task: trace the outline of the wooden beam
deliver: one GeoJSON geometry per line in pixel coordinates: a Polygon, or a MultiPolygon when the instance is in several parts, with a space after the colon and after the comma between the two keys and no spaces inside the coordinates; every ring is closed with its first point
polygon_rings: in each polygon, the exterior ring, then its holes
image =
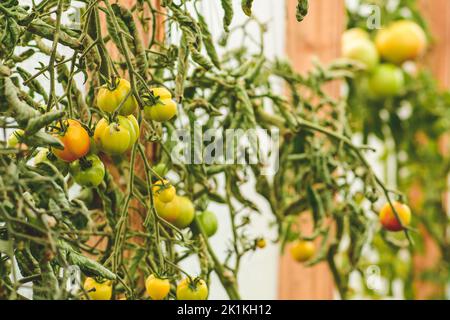
{"type": "MultiPolygon", "coordinates": [[[[427,67],[429,67],[439,82],[441,89],[450,89],[450,1],[446,0],[420,0],[419,4],[422,13],[429,24],[434,39],[431,50],[425,60],[427,67]]],[[[421,225],[419,229],[424,241],[423,253],[417,253],[413,258],[414,273],[416,277],[414,284],[414,290],[417,299],[426,299],[438,295],[442,295],[445,286],[442,286],[419,280],[421,274],[428,269],[432,268],[441,258],[441,253],[437,245],[433,240],[424,227],[421,225]]],[[[449,135],[443,135],[440,140],[443,144],[448,144],[449,135]]],[[[448,198],[446,201],[448,206],[448,198]]]]}
{"type": "MultiPolygon", "coordinates": [[[[312,67],[312,58],[317,57],[324,63],[329,63],[340,56],[340,42],[342,33],[345,28],[345,11],[344,0],[318,0],[310,1],[310,10],[304,21],[300,23],[296,21],[295,14],[297,0],[286,0],[286,52],[295,69],[300,72],[307,72],[312,67]]],[[[334,299],[334,281],[326,263],[321,263],[313,267],[308,268],[292,260],[289,254],[285,254],[280,260],[279,277],[279,299],[334,299]]],[[[339,83],[334,83],[326,88],[329,94],[338,95],[339,91],[339,83]]],[[[309,219],[301,222],[304,230],[311,229],[313,222],[309,219]]]]}

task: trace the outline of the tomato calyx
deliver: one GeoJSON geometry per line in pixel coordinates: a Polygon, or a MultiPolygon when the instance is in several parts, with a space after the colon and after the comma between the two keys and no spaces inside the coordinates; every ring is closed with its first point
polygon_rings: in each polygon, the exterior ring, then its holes
{"type": "Polygon", "coordinates": [[[146,105],[151,106],[153,106],[157,104],[158,103],[163,103],[159,95],[155,95],[151,90],[149,93],[145,93],[142,97],[144,102],[146,102],[146,105]]]}
{"type": "Polygon", "coordinates": [[[192,278],[189,275],[188,277],[188,287],[192,290],[190,291],[194,291],[194,292],[198,290],[198,285],[202,279],[200,277],[192,278]]]}
{"type": "Polygon", "coordinates": [[[90,160],[85,157],[82,157],[79,159],[80,167],[83,170],[87,170],[91,168],[92,168],[93,164],[92,160],[90,160]]]}

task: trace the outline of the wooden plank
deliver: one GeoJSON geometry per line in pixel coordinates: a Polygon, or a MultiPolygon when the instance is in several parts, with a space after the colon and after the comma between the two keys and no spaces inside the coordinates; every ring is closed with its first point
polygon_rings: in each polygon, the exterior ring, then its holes
{"type": "MultiPolygon", "coordinates": [[[[430,68],[440,84],[441,88],[446,89],[450,89],[450,1],[446,0],[420,0],[419,2],[422,14],[424,15],[429,25],[434,38],[431,50],[425,60],[428,67],[430,68]]],[[[413,259],[414,272],[416,276],[414,284],[414,288],[417,299],[426,299],[438,294],[442,293],[445,288],[428,282],[423,282],[419,278],[422,272],[434,266],[441,258],[440,250],[436,244],[423,226],[420,226],[420,232],[424,239],[424,251],[415,255],[413,259]]],[[[448,135],[444,135],[440,140],[441,144],[448,144],[448,135]]],[[[448,205],[448,198],[445,203],[448,205]]]]}
{"type": "MultiPolygon", "coordinates": [[[[297,22],[294,14],[298,0],[286,0],[286,52],[295,69],[300,72],[307,72],[312,67],[311,59],[316,56],[324,63],[328,63],[340,56],[340,39],[345,27],[345,13],[344,0],[318,0],[310,1],[310,12],[302,23],[297,22]]],[[[326,263],[322,263],[313,267],[307,268],[291,259],[290,254],[286,254],[280,258],[279,279],[279,299],[334,299],[334,281],[326,263]]],[[[327,88],[329,94],[337,95],[339,91],[339,83],[334,83],[327,88]]],[[[301,222],[305,230],[312,228],[312,221],[308,219],[301,222]]],[[[289,247],[285,252],[288,253],[289,247]]]]}

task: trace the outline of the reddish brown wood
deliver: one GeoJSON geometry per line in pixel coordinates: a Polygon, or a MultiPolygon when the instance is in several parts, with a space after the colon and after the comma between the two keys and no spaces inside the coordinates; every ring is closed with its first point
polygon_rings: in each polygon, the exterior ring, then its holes
{"type": "MultiPolygon", "coordinates": [[[[345,12],[343,0],[318,0],[310,1],[310,10],[304,21],[300,23],[296,21],[295,14],[297,0],[286,0],[286,52],[296,70],[300,72],[307,72],[311,67],[311,59],[316,56],[325,64],[339,57],[340,53],[340,39],[345,27],[345,12]]],[[[287,248],[286,254],[281,257],[279,275],[279,299],[334,299],[334,283],[327,265],[322,263],[310,268],[305,267],[292,260],[288,252],[289,248],[287,248]]],[[[339,88],[338,82],[327,87],[329,94],[337,95],[339,88]]],[[[305,232],[313,227],[311,219],[307,218],[301,222],[305,232]]]]}

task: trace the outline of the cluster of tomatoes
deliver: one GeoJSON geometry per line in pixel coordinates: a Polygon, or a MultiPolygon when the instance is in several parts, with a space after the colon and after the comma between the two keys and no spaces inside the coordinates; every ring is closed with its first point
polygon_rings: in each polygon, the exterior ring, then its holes
{"type": "Polygon", "coordinates": [[[360,62],[366,69],[368,76],[364,78],[370,96],[374,98],[381,99],[399,95],[403,92],[405,84],[405,78],[401,65],[406,62],[415,60],[425,53],[427,48],[427,38],[425,32],[419,25],[412,21],[406,20],[399,20],[382,29],[377,32],[373,40],[365,30],[357,28],[347,30],[344,34],[342,40],[342,56],[360,62]]]}
{"type": "MultiPolygon", "coordinates": [[[[400,95],[404,89],[405,81],[402,66],[405,62],[414,61],[425,53],[427,49],[427,38],[425,32],[419,25],[412,21],[406,20],[399,20],[382,29],[377,32],[373,42],[368,33],[364,30],[357,28],[348,30],[344,33],[342,41],[342,55],[347,58],[358,61],[364,65],[366,69],[367,88],[370,95],[374,98],[379,99],[383,99],[400,95]]],[[[411,213],[410,208],[406,205],[395,201],[392,205],[388,203],[383,206],[379,213],[380,222],[385,230],[392,231],[402,231],[410,224],[411,218],[411,213]]]]}
{"type": "MultiPolygon", "coordinates": [[[[138,103],[133,95],[130,83],[124,79],[112,79],[111,83],[103,86],[99,89],[97,96],[97,105],[104,116],[96,123],[95,128],[91,129],[74,119],[63,119],[50,129],[52,134],[60,140],[63,148],[41,148],[34,158],[34,166],[44,162],[50,163],[54,166],[65,176],[69,173],[77,184],[83,187],[98,187],[104,179],[105,173],[105,167],[98,154],[102,153],[113,156],[121,155],[129,151],[138,140],[140,135],[140,129],[139,124],[134,114],[138,107],[138,103]]],[[[195,217],[195,209],[191,200],[187,197],[177,195],[175,187],[167,180],[163,179],[152,184],[153,203],[158,216],[179,229],[184,229],[191,225],[195,217]]],[[[172,99],[171,93],[166,88],[153,88],[148,95],[143,96],[145,103],[143,110],[144,118],[150,121],[163,122],[172,119],[177,113],[176,103],[172,99]]],[[[204,280],[197,278],[185,278],[177,285],[176,292],[177,299],[186,300],[205,300],[208,295],[208,288],[204,280]]],[[[112,281],[88,277],[84,283],[84,289],[92,300],[109,300],[112,296],[112,281]]],[[[170,289],[170,280],[152,273],[147,279],[145,284],[149,297],[154,300],[162,300],[168,296],[170,289]]],[[[218,222],[214,213],[210,211],[204,211],[197,215],[199,227],[206,236],[211,237],[217,232],[218,222]]],[[[24,131],[18,128],[8,139],[8,147],[13,148],[22,143],[24,131]]],[[[153,168],[156,174],[160,177],[165,175],[166,168],[162,163],[153,168]]]]}
{"type": "MultiPolygon", "coordinates": [[[[206,300],[208,296],[208,287],[205,281],[199,278],[190,278],[186,277],[177,284],[176,289],[176,298],[179,300],[206,300]]],[[[112,282],[108,280],[101,280],[89,277],[85,280],[83,288],[92,300],[110,300],[112,296],[112,282]]],[[[160,277],[153,274],[146,278],[145,284],[146,290],[152,300],[163,300],[167,298],[171,288],[169,279],[160,277]]]]}

